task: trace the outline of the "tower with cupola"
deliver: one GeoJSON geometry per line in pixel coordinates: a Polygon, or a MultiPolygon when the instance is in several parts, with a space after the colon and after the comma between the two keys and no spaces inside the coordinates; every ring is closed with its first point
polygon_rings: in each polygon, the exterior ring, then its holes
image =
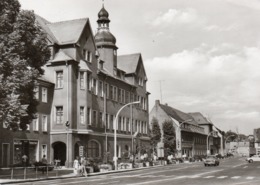
{"type": "Polygon", "coordinates": [[[117,63],[117,51],[118,47],[116,45],[116,39],[112,33],[110,32],[109,27],[110,20],[109,19],[109,14],[103,5],[101,10],[99,11],[98,15],[98,19],[97,21],[98,25],[97,32],[95,36],[95,41],[99,54],[99,56],[100,60],[104,61],[104,68],[109,72],[112,74],[116,75],[117,63]]]}

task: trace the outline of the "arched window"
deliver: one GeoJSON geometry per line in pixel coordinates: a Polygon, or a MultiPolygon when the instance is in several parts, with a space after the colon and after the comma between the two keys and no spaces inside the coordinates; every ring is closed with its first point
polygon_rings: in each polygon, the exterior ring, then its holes
{"type": "Polygon", "coordinates": [[[87,156],[90,157],[94,158],[96,157],[100,157],[100,147],[99,143],[93,140],[92,140],[88,142],[87,152],[87,156]]]}

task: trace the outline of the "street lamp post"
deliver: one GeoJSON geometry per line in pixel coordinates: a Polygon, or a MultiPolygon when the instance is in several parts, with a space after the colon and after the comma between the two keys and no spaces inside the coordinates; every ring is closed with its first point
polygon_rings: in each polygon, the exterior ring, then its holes
{"type": "Polygon", "coordinates": [[[190,122],[193,120],[191,119],[187,119],[189,120],[185,120],[179,123],[178,130],[178,132],[180,136],[178,140],[176,140],[177,142],[176,146],[178,153],[178,157],[181,157],[181,152],[179,152],[179,148],[181,151],[181,139],[182,141],[181,136],[181,125],[185,123],[190,122]]]}
{"type": "Polygon", "coordinates": [[[117,134],[116,130],[118,129],[116,129],[117,123],[117,119],[119,114],[122,110],[123,109],[129,105],[136,104],[140,103],[140,101],[135,101],[137,102],[131,102],[121,107],[118,111],[115,118],[114,122],[113,126],[114,124],[114,158],[115,170],[117,170],[117,138],[116,134],[117,134]]]}
{"type": "Polygon", "coordinates": [[[214,130],[210,132],[207,137],[207,155],[209,155],[209,141],[208,140],[210,135],[215,132],[214,130]]]}

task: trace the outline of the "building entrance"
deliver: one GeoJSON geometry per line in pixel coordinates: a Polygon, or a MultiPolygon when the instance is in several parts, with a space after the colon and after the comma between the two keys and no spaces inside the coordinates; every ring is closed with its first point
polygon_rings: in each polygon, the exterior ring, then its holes
{"type": "Polygon", "coordinates": [[[54,160],[60,160],[60,164],[61,166],[65,166],[66,158],[66,144],[62,142],[56,142],[52,144],[52,145],[54,152],[54,160]]]}

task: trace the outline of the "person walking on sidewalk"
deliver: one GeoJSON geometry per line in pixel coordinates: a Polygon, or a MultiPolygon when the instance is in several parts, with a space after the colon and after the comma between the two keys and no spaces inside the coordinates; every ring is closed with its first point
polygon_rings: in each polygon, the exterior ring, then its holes
{"type": "Polygon", "coordinates": [[[74,173],[74,174],[78,174],[79,169],[80,165],[79,163],[78,156],[77,156],[74,161],[73,163],[74,173]]]}
{"type": "Polygon", "coordinates": [[[87,163],[86,159],[84,158],[86,157],[82,157],[81,164],[81,175],[86,177],[87,175],[86,167],[87,163]]]}

